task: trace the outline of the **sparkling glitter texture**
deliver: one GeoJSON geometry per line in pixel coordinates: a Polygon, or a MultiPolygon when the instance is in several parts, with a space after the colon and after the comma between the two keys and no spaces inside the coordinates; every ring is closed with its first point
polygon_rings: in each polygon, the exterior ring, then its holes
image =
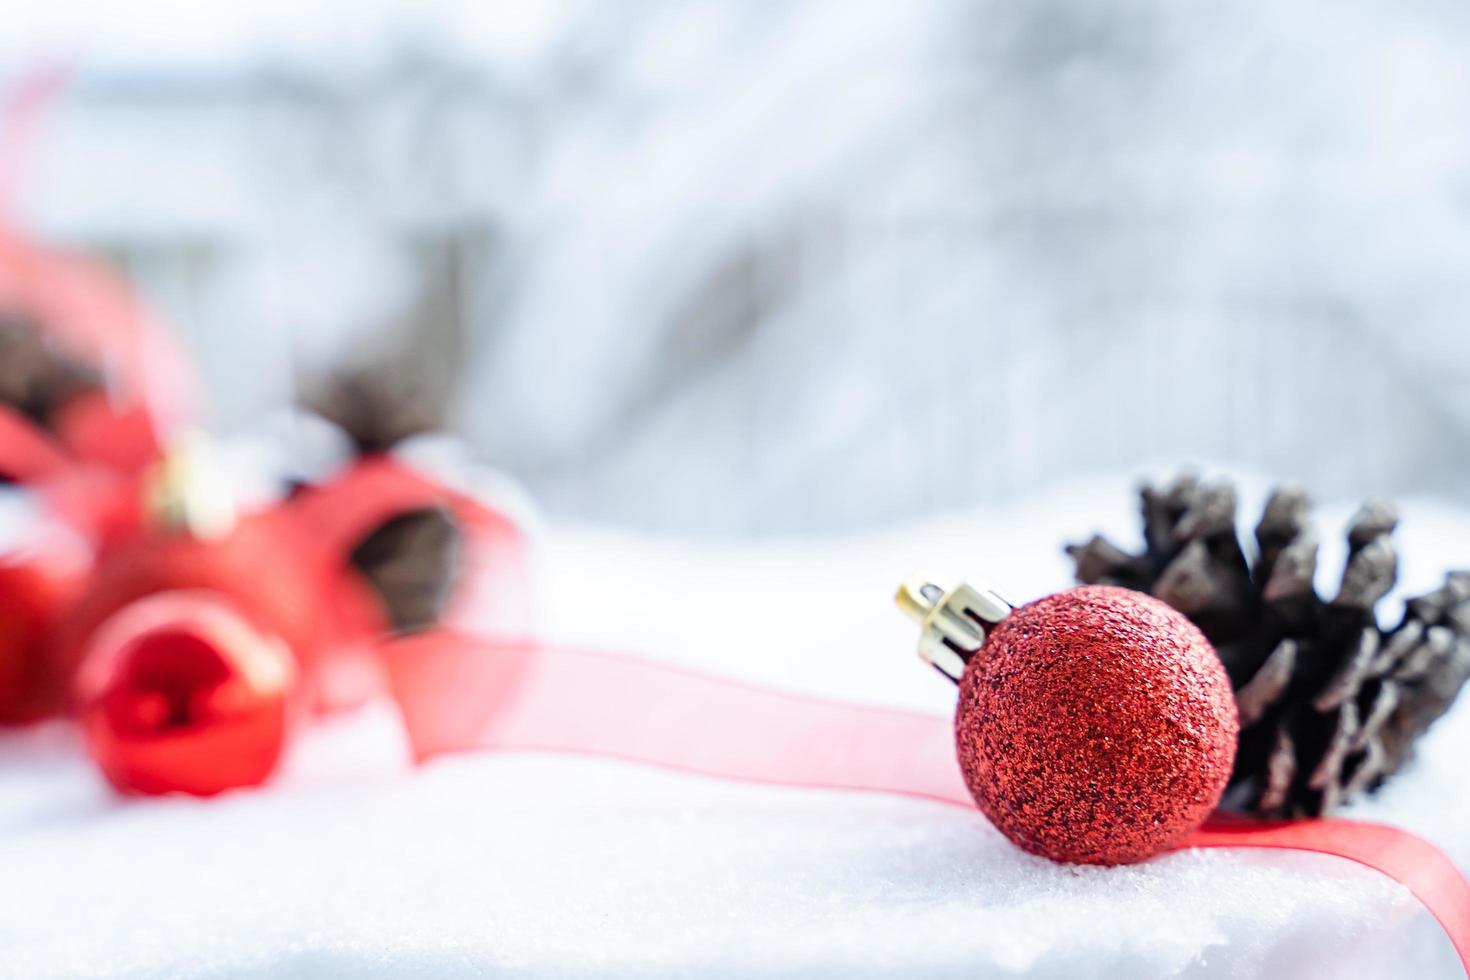
{"type": "Polygon", "coordinates": [[[1239,723],[1228,679],[1209,643],[1185,617],[1151,596],[1113,587],[1085,585],[1021,607],[995,628],[962,677],[956,728],[958,754],[967,785],[985,815],[1019,847],[1059,862],[1118,864],[1145,860],[1199,825],[1216,806],[1232,768],[1239,723]]]}

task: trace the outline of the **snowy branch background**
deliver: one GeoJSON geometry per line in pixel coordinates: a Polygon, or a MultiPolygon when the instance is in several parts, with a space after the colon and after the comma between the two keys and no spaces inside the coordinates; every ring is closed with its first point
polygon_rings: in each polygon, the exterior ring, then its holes
{"type": "Polygon", "coordinates": [[[1470,504],[1470,8],[1446,1],[1181,5],[1160,0],[1003,2],[504,4],[93,4],[60,0],[0,9],[0,65],[13,78],[47,57],[74,65],[75,83],[42,132],[23,185],[22,214],[37,232],[115,258],[172,318],[205,368],[220,429],[245,432],[288,403],[298,374],[379,349],[404,331],[455,394],[456,424],[482,456],[526,482],[555,516],[715,534],[833,531],[1012,499],[1066,474],[1191,460],[1228,462],[1306,480],[1325,497],[1428,491],[1470,504]]]}

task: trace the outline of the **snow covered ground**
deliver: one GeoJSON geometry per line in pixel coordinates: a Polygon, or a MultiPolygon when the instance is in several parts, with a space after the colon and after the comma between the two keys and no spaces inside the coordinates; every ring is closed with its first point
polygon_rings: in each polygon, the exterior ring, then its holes
{"type": "MultiPolygon", "coordinates": [[[[0,975],[21,978],[623,976],[1397,977],[1462,975],[1443,933],[1404,889],[1347,861],[1309,855],[1216,851],[1173,854],[1133,868],[1061,867],[1017,852],[975,813],[901,798],[740,785],[609,761],[542,755],[459,755],[411,769],[393,713],[382,705],[312,731],[273,786],[216,800],[117,801],[96,778],[64,724],[0,738],[0,975]]],[[[912,568],[985,575],[1019,601],[1069,583],[1058,545],[1101,526],[1124,542],[1136,538],[1127,479],[1073,479],[1018,504],[850,537],[717,546],[554,524],[541,543],[542,622],[549,637],[651,656],[781,687],[858,701],[949,711],[954,691],[912,657],[913,632],[890,604],[893,584],[912,568]]],[[[1351,814],[1394,823],[1430,837],[1470,872],[1470,799],[1461,791],[1470,709],[1464,702],[1426,739],[1416,765],[1351,814]]],[[[1417,592],[1470,550],[1470,515],[1426,499],[1403,502],[1403,588],[1417,592]]],[[[1325,581],[1342,559],[1335,532],[1351,505],[1322,507],[1325,581]]],[[[1248,477],[1242,492],[1250,515],[1265,485],[1248,477]]]]}

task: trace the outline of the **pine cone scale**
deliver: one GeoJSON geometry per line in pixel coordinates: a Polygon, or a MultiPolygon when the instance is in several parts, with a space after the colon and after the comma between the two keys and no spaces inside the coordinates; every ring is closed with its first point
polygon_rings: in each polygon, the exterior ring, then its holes
{"type": "Polygon", "coordinates": [[[1249,727],[1262,719],[1269,708],[1279,700],[1290,682],[1295,668],[1297,645],[1292,639],[1283,639],[1261,668],[1245,686],[1236,691],[1237,706],[1242,727],[1249,727]]]}

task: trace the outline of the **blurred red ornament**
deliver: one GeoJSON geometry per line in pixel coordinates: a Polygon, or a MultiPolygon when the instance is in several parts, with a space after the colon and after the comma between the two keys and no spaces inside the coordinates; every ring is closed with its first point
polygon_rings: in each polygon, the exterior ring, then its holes
{"type": "Polygon", "coordinates": [[[87,565],[74,542],[55,547],[29,548],[0,556],[0,725],[32,722],[56,710],[63,699],[65,683],[56,665],[54,642],[57,627],[81,585],[87,565]]]}
{"type": "Polygon", "coordinates": [[[243,518],[218,537],[197,535],[181,529],[147,527],[105,544],[88,589],[64,624],[63,658],[75,666],[89,647],[93,636],[112,615],[134,602],[153,594],[179,590],[209,591],[226,599],[255,627],[281,638],[299,661],[311,686],[310,700],[329,700],[335,707],[362,700],[365,681],[355,681],[349,697],[339,670],[326,677],[317,670],[336,666],[349,650],[361,653],[386,630],[381,612],[370,593],[355,579],[343,555],[330,552],[275,510],[243,518]]]}
{"type": "Polygon", "coordinates": [[[1021,848],[1057,861],[1106,865],[1136,862],[1162,852],[1200,826],[1217,805],[1233,766],[1239,722],[1229,680],[1210,643],[1186,617],[1150,596],[1115,587],[1089,586],[1068,590],[1014,610],[989,590],[966,586],[947,592],[927,581],[901,590],[900,603],[925,624],[920,654],[960,682],[960,698],[955,721],[957,751],[964,779],[978,806],[997,828],[1021,848]]]}
{"type": "Polygon", "coordinates": [[[88,748],[111,784],[124,793],[155,794],[179,792],[208,797],[233,788],[260,784],[273,772],[281,756],[291,719],[295,664],[284,642],[260,630],[222,595],[197,592],[158,593],[129,606],[102,625],[89,647],[76,683],[77,701],[88,748]]]}

